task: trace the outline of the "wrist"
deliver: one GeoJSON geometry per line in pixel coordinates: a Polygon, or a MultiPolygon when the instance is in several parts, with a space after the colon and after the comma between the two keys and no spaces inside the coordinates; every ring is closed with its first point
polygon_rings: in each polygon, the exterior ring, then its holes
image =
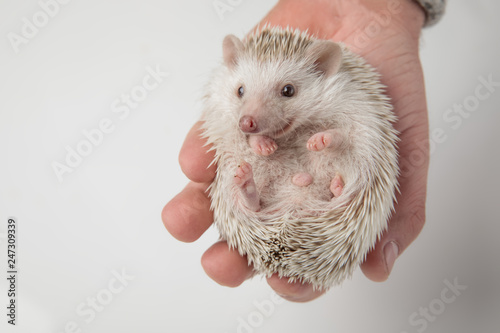
{"type": "MultiPolygon", "coordinates": [[[[407,33],[416,40],[419,39],[421,31],[425,24],[426,16],[424,9],[414,0],[384,0],[385,4],[389,11],[394,14],[393,28],[398,28],[407,33]]],[[[369,2],[369,0],[365,0],[365,2],[369,2]]]]}

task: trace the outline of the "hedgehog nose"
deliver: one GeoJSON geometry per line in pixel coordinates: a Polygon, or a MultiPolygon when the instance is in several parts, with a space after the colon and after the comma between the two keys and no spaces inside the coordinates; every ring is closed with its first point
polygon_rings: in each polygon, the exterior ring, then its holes
{"type": "Polygon", "coordinates": [[[240,129],[245,133],[255,133],[257,130],[257,123],[253,117],[249,116],[244,116],[240,118],[239,125],[240,129]]]}

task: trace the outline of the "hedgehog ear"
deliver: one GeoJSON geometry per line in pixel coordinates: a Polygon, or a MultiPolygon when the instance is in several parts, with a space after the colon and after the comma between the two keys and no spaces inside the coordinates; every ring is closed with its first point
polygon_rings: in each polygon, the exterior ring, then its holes
{"type": "Polygon", "coordinates": [[[224,62],[228,68],[233,69],[237,62],[238,54],[243,50],[244,46],[242,42],[234,35],[227,35],[223,41],[223,56],[224,62]]]}
{"type": "Polygon", "coordinates": [[[340,45],[332,41],[322,40],[317,40],[308,48],[307,52],[307,56],[311,58],[314,62],[318,70],[328,77],[337,73],[341,65],[343,53],[340,45]]]}

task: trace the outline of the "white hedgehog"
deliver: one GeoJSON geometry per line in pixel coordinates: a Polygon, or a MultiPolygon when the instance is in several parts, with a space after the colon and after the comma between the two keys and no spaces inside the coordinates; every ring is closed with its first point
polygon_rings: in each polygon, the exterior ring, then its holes
{"type": "Polygon", "coordinates": [[[208,87],[203,115],[204,135],[215,151],[216,176],[210,188],[211,204],[214,214],[214,220],[222,238],[248,258],[255,270],[268,276],[276,272],[292,281],[311,283],[315,289],[327,289],[350,276],[385,229],[392,210],[397,188],[397,134],[392,125],[395,117],[378,75],[364,60],[340,44],[315,38],[296,30],[266,27],[241,41],[233,35],[226,36],[223,43],[224,65],[217,69],[208,87]]]}

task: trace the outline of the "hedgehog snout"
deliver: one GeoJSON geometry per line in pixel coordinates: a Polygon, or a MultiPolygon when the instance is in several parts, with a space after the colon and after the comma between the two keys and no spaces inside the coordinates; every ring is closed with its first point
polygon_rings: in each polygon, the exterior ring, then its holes
{"type": "Polygon", "coordinates": [[[245,115],[240,118],[239,125],[240,129],[245,133],[257,133],[258,131],[258,126],[256,120],[251,116],[245,115]]]}

